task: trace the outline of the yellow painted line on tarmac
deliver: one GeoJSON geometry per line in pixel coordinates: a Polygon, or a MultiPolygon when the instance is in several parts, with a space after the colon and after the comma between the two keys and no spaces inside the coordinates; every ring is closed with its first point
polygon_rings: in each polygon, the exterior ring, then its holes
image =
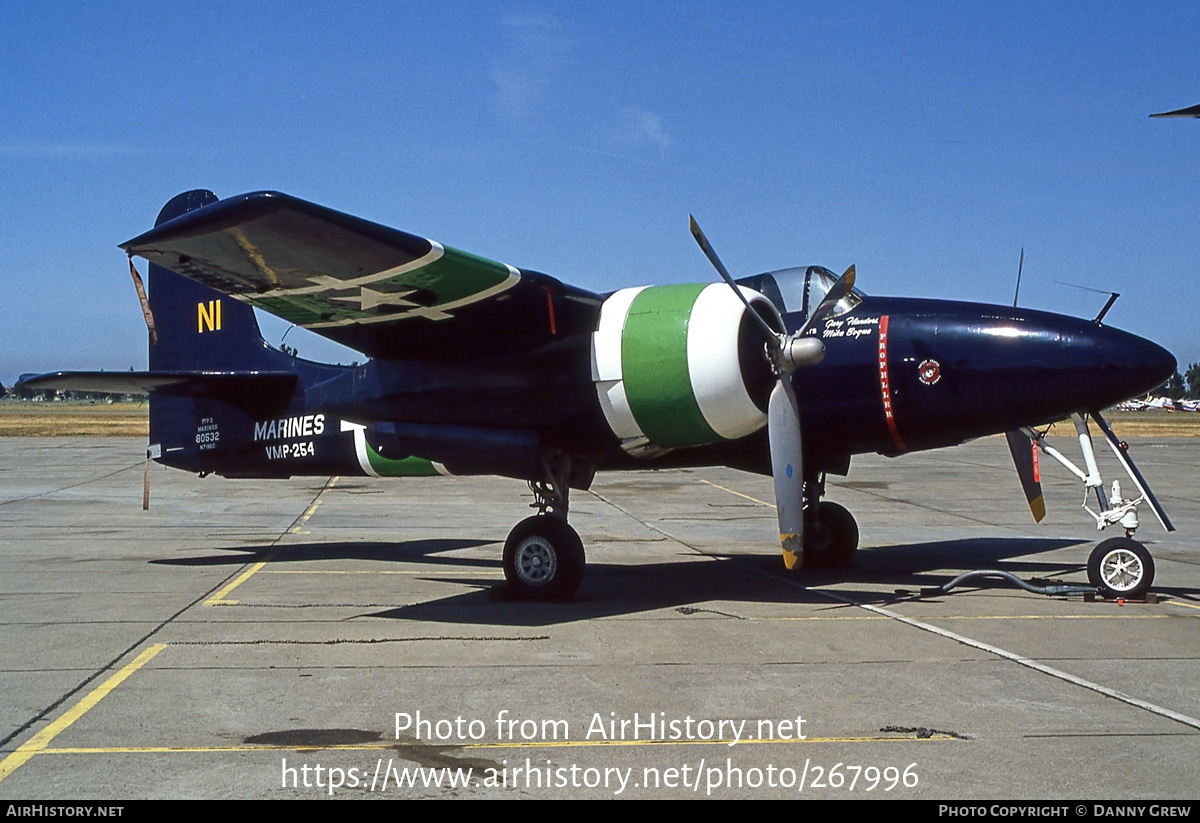
{"type": "MultiPolygon", "coordinates": [[[[721,745],[726,747],[768,744],[772,745],[791,744],[908,742],[934,742],[957,739],[949,735],[935,733],[931,737],[903,736],[863,736],[754,739],[662,740],[524,741],[464,744],[460,748],[465,750],[551,748],[594,748],[640,746],[721,745]]],[[[142,754],[149,753],[207,753],[273,751],[369,751],[392,750],[400,746],[407,748],[411,744],[406,741],[381,741],[377,743],[304,745],[266,744],[196,746],[80,747],[46,749],[39,753],[50,755],[142,754]]],[[[444,747],[431,744],[416,744],[440,750],[444,747]]]]}
{"type": "Polygon", "coordinates": [[[701,482],[705,484],[729,493],[751,501],[774,509],[776,504],[761,500],[737,491],[701,478],[701,482]]]}
{"type": "Polygon", "coordinates": [[[290,530],[295,534],[301,533],[301,527],[309,520],[321,503],[321,498],[317,498],[310,506],[301,518],[299,522],[290,530]]]}
{"type": "Polygon", "coordinates": [[[428,575],[433,576],[447,574],[451,574],[456,577],[467,577],[471,576],[488,577],[498,577],[503,576],[503,571],[471,571],[442,567],[442,568],[406,571],[394,570],[319,570],[297,569],[269,569],[263,574],[302,575],[428,575]]]}
{"type": "Polygon", "coordinates": [[[135,672],[146,664],[165,648],[166,644],[155,644],[142,652],[131,662],[117,672],[88,694],[63,715],[40,731],[0,762],[0,782],[35,755],[51,751],[47,747],[54,738],[69,727],[91,709],[102,699],[135,672]]]}
{"type": "MultiPolygon", "coordinates": [[[[205,601],[205,605],[211,606],[224,605],[232,605],[237,604],[237,600],[227,600],[225,596],[235,589],[260,570],[265,567],[267,561],[260,561],[252,566],[240,575],[233,581],[207,600],[205,601]]],[[[274,550],[268,556],[268,561],[274,554],[274,550]]]]}
{"type": "Polygon", "coordinates": [[[1183,606],[1188,608],[1200,610],[1200,604],[1191,603],[1175,598],[1171,598],[1162,602],[1172,605],[1183,606]]]}
{"type": "Polygon", "coordinates": [[[461,748],[468,749],[556,748],[583,748],[637,746],[666,746],[721,745],[728,747],[761,744],[798,744],[836,743],[895,742],[922,742],[938,740],[955,740],[953,736],[936,734],[927,738],[919,738],[915,736],[878,736],[846,737],[747,739],[680,740],[642,740],[552,741],[466,744],[461,748]]]}
{"type": "Polygon", "coordinates": [[[270,751],[305,751],[328,750],[334,751],[357,750],[375,750],[393,748],[395,744],[359,744],[355,745],[330,745],[308,746],[264,745],[189,746],[160,746],[61,748],[47,749],[41,754],[48,755],[141,754],[212,753],[270,751]]]}
{"type": "Polygon", "coordinates": [[[323,500],[322,496],[325,491],[334,487],[339,479],[339,476],[332,476],[321,491],[295,525],[292,529],[292,533],[299,533],[301,528],[312,516],[323,500]]]}
{"type": "MultiPolygon", "coordinates": [[[[263,569],[267,564],[273,560],[278,551],[276,542],[263,561],[256,563],[211,597],[205,601],[205,606],[236,605],[239,601],[227,599],[227,595],[255,574],[263,569]]],[[[310,519],[321,503],[323,493],[334,486],[339,481],[339,476],[333,476],[324,486],[302,516],[296,521],[291,529],[291,533],[300,533],[300,527],[310,519]]]]}

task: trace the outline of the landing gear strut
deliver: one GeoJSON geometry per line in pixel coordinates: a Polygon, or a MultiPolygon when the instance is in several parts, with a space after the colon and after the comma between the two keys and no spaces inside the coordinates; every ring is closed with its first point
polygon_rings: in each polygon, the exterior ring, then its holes
{"type": "Polygon", "coordinates": [[[503,568],[509,589],[517,598],[531,600],[562,600],[571,596],[582,582],[586,563],[583,545],[576,531],[568,524],[569,490],[574,480],[576,487],[587,488],[595,469],[583,465],[585,472],[572,474],[571,456],[558,452],[543,456],[544,480],[529,482],[535,498],[533,505],[540,513],[523,520],[514,527],[506,540],[503,555],[503,568]]]}

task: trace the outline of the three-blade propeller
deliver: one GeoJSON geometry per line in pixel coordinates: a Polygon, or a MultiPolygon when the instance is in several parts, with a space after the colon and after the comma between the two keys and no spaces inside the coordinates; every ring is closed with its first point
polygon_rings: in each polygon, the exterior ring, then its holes
{"type": "Polygon", "coordinates": [[[785,567],[792,570],[802,562],[804,524],[802,442],[798,401],[791,380],[792,373],[798,368],[819,363],[824,354],[824,346],[818,338],[805,336],[808,331],[829,316],[854,285],[855,269],[852,265],[836,282],[799,331],[792,334],[775,331],[753,307],[738,287],[693,217],[689,215],[691,232],[702,250],[722,278],[732,289],[764,332],[767,356],[776,379],[769,401],[767,422],[779,529],[785,567]]]}

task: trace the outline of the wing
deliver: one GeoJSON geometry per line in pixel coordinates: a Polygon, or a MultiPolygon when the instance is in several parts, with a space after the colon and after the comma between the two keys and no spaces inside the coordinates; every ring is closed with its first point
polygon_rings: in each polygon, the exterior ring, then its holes
{"type": "Polygon", "coordinates": [[[577,322],[596,313],[601,297],[566,285],[546,275],[518,269],[277,192],[257,192],[221,200],[164,223],[120,246],[129,252],[372,356],[436,358],[460,355],[467,349],[527,348],[578,328],[577,322]]]}
{"type": "Polygon", "coordinates": [[[1200,118],[1200,105],[1196,105],[1190,107],[1161,113],[1151,114],[1150,117],[1181,117],[1200,118]]]}

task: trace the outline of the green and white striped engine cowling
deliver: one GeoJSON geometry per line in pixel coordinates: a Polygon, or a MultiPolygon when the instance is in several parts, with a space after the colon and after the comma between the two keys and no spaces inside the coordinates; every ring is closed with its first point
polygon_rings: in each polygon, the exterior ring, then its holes
{"type": "MultiPolygon", "coordinates": [[[[668,449],[712,444],[743,437],[765,426],[767,401],[774,382],[766,356],[762,331],[726,283],[715,283],[640,287],[617,291],[604,302],[592,344],[592,375],[608,425],[630,455],[649,454],[668,449]]],[[[742,287],[741,291],[772,326],[782,327],[774,305],[760,293],[742,287]]]]}

